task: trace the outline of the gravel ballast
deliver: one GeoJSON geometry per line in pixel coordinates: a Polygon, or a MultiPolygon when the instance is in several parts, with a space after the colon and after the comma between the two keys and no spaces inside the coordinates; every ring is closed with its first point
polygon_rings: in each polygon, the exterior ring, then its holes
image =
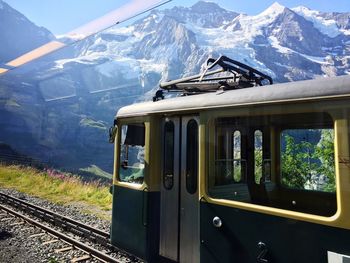
{"type": "Polygon", "coordinates": [[[34,205],[50,210],[54,212],[73,219],[99,229],[106,232],[110,232],[110,226],[111,220],[105,220],[91,214],[84,213],[83,211],[86,210],[86,205],[77,203],[66,205],[60,205],[53,203],[41,198],[36,197],[23,193],[17,191],[12,189],[4,189],[0,189],[2,193],[10,195],[16,198],[21,199],[34,205]]]}
{"type": "MultiPolygon", "coordinates": [[[[20,220],[16,219],[1,220],[10,216],[0,216],[0,262],[64,262],[69,261],[72,257],[82,255],[80,251],[75,250],[65,253],[55,253],[54,249],[62,247],[62,243],[60,242],[44,245],[42,243],[54,238],[46,235],[30,238],[28,237],[41,231],[40,229],[33,227],[28,224],[22,225],[17,225],[13,223],[20,220]]],[[[58,205],[43,199],[25,194],[12,189],[7,189],[1,188],[0,192],[7,194],[35,205],[52,211],[99,229],[106,232],[109,232],[110,224],[110,220],[102,219],[94,215],[81,212],[87,210],[85,204],[76,203],[67,205],[58,205]]],[[[133,257],[129,257],[122,253],[112,253],[111,256],[119,258],[123,262],[142,262],[133,257]]],[[[87,262],[97,262],[95,259],[84,261],[87,262]]]]}

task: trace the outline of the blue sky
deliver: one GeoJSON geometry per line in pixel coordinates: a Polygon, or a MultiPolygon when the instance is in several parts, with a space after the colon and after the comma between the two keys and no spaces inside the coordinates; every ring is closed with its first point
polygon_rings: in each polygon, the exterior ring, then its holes
{"type": "MultiPolygon", "coordinates": [[[[36,24],[47,28],[55,34],[63,34],[68,32],[125,4],[128,0],[77,0],[3,0],[25,15],[36,24]]],[[[278,0],[279,3],[287,7],[293,7],[303,5],[312,9],[324,11],[350,12],[350,6],[349,0],[338,0],[334,1],[318,0],[278,0]]],[[[252,15],[260,13],[276,0],[261,1],[257,0],[213,0],[210,2],[215,2],[227,9],[252,15]]],[[[166,4],[163,8],[170,8],[176,5],[186,6],[190,6],[197,2],[192,0],[174,0],[170,3],[166,4]]]]}

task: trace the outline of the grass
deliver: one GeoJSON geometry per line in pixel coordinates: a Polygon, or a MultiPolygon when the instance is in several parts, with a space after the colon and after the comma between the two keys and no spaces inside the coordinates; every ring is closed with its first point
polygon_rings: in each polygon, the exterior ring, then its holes
{"type": "Polygon", "coordinates": [[[110,174],[104,171],[97,166],[96,165],[92,165],[86,168],[84,168],[78,169],[81,171],[90,173],[95,175],[101,177],[109,179],[112,179],[112,174],[110,174]]]}
{"type": "Polygon", "coordinates": [[[112,202],[112,197],[107,186],[102,186],[97,182],[83,182],[77,177],[69,174],[65,174],[58,171],[52,170],[41,171],[31,167],[26,167],[15,165],[11,165],[11,166],[0,164],[0,187],[9,188],[32,195],[46,199],[55,203],[66,205],[72,203],[77,204],[81,203],[85,210],[90,210],[90,212],[104,218],[108,217],[105,213],[111,210],[112,202]],[[90,207],[92,209],[86,209],[90,207]]]}

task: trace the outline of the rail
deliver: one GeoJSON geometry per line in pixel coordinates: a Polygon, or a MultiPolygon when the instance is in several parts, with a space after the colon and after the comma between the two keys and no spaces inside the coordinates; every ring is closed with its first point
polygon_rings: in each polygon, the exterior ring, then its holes
{"type": "Polygon", "coordinates": [[[77,240],[66,235],[56,230],[26,216],[2,205],[0,205],[0,209],[5,211],[15,216],[16,217],[21,218],[25,221],[33,225],[58,238],[63,241],[68,243],[75,247],[83,251],[93,257],[97,259],[105,262],[120,263],[121,261],[106,254],[77,240]]]}
{"type": "Polygon", "coordinates": [[[87,239],[100,244],[109,248],[113,248],[110,242],[110,237],[109,233],[100,230],[84,224],[67,217],[61,215],[54,212],[40,207],[29,203],[22,200],[0,192],[0,200],[3,204],[7,204],[20,210],[26,213],[30,214],[39,218],[44,221],[47,221],[52,224],[76,235],[87,239]]]}

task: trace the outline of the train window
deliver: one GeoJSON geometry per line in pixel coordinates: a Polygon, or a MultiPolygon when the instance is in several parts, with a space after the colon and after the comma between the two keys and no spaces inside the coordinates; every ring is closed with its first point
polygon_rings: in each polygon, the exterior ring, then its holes
{"type": "Polygon", "coordinates": [[[175,151],[174,145],[175,127],[173,122],[171,121],[167,121],[164,126],[164,153],[163,174],[163,184],[165,188],[169,190],[172,189],[174,182],[174,149],[175,151]]]}
{"type": "Polygon", "coordinates": [[[325,216],[330,216],[335,214],[337,208],[336,199],[334,145],[334,122],[330,115],[323,113],[306,113],[300,114],[222,118],[216,119],[214,132],[215,136],[210,138],[216,139],[210,151],[212,153],[209,166],[208,191],[211,197],[250,203],[325,216]]]}
{"type": "Polygon", "coordinates": [[[256,184],[260,184],[263,179],[262,175],[263,171],[263,144],[262,139],[263,141],[262,131],[258,130],[257,129],[254,133],[254,168],[255,182],[256,184]]]}
{"type": "Polygon", "coordinates": [[[144,158],[145,136],[145,127],[143,123],[133,124],[123,125],[121,128],[120,158],[119,181],[124,182],[142,184],[144,179],[144,158]]]}
{"type": "Polygon", "coordinates": [[[233,130],[217,127],[217,131],[218,135],[216,141],[217,141],[215,167],[216,171],[215,176],[215,185],[226,185],[234,183],[238,183],[243,182],[244,178],[242,171],[242,163],[241,154],[242,136],[240,130],[233,130]]]}
{"type": "Polygon", "coordinates": [[[235,130],[233,134],[233,179],[234,183],[238,183],[242,181],[242,173],[241,154],[241,133],[239,130],[235,130]]]}
{"type": "Polygon", "coordinates": [[[335,174],[334,151],[334,134],[333,129],[288,129],[281,132],[281,182],[283,186],[293,189],[318,191],[327,192],[335,192],[335,174]]]}
{"type": "Polygon", "coordinates": [[[193,194],[197,191],[197,187],[198,165],[198,125],[196,121],[194,120],[190,120],[187,125],[186,149],[186,188],[188,192],[188,193],[193,194]]]}

